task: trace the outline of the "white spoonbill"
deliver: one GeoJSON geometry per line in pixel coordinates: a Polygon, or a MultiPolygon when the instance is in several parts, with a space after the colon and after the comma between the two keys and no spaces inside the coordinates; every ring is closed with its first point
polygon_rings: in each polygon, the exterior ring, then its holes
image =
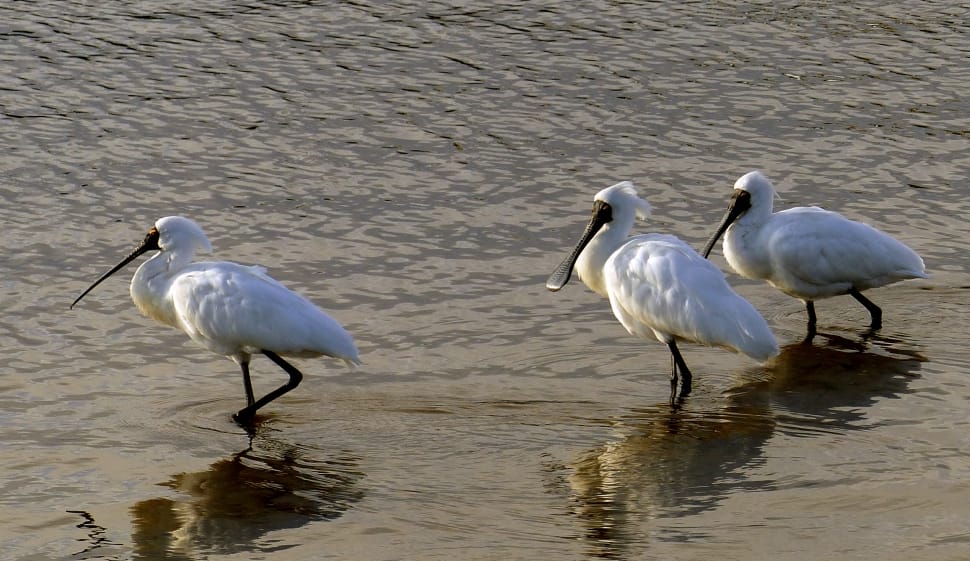
{"type": "Polygon", "coordinates": [[[724,234],[723,252],[729,265],[743,277],[764,280],[784,293],[804,301],[808,315],[809,336],[815,333],[816,319],[814,300],[848,294],[862,304],[871,314],[871,330],[880,329],[882,320],[882,310],[860,293],[865,290],[907,279],[927,277],[922,259],[910,248],[888,235],[866,224],[849,220],[836,213],[816,207],[798,207],[772,213],[773,202],[776,192],[769,180],[760,171],[751,171],[735,181],[733,198],[722,222],[708,242],[703,252],[706,257],[722,234],[724,234]]]}
{"type": "Polygon", "coordinates": [[[677,346],[678,340],[728,348],[762,361],[778,354],[780,348],[766,322],[750,303],[732,290],[721,271],[682,241],[672,235],[648,234],[627,238],[637,218],[646,219],[651,208],[648,202],[640,198],[631,182],[624,181],[596,193],[590,220],[578,244],[547,280],[546,288],[557,292],[567,283],[574,268],[582,281],[593,291],[609,298],[614,315],[631,334],[647,339],[654,338],[667,345],[672,355],[671,378],[671,401],[677,396],[678,371],[682,377],[680,398],[691,392],[692,375],[677,346]]]}
{"type": "Polygon", "coordinates": [[[248,405],[232,416],[242,426],[251,425],[256,411],[268,403],[298,386],[303,374],[280,356],[313,357],[325,355],[341,359],[350,364],[359,364],[359,356],[353,339],[339,323],[303,297],[291,291],[267,275],[262,267],[241,265],[230,262],[191,262],[197,250],[212,252],[211,244],[199,226],[191,220],[176,215],[158,219],[141,244],[124,260],[99,278],[71,304],[71,309],[96,286],[143,253],[150,251],[159,251],[139,267],[131,280],[130,291],[133,301],[143,314],[164,324],[181,329],[194,341],[207,349],[230,358],[241,367],[248,405]],[[266,356],[289,374],[289,382],[255,401],[249,370],[250,357],[258,352],[266,356]]]}

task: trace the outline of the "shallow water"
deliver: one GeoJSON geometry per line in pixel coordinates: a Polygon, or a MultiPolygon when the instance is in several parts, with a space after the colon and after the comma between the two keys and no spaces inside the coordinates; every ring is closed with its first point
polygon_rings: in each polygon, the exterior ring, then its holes
{"type": "MultiPolygon", "coordinates": [[[[506,2],[480,6],[457,3],[169,2],[39,2],[0,7],[2,223],[0,430],[3,557],[14,559],[700,559],[963,559],[970,555],[970,518],[968,276],[970,115],[967,11],[949,3],[606,3],[506,2]],[[729,278],[765,315],[783,345],[782,356],[765,366],[720,350],[685,345],[696,388],[681,409],[667,405],[669,355],[661,345],[629,337],[600,299],[575,281],[558,294],[542,286],[583,228],[594,192],[621,179],[634,180],[655,209],[642,231],[672,232],[700,248],[725,209],[734,178],[756,167],[765,170],[781,192],[780,207],[814,203],[866,221],[902,239],[924,257],[932,277],[868,292],[885,311],[883,330],[868,335],[865,310],[846,297],[817,303],[821,335],[804,345],[804,308],[764,284],[729,278]],[[357,338],[364,365],[354,372],[331,360],[295,360],[307,377],[301,387],[265,409],[253,440],[230,421],[244,400],[237,367],[138,315],[119,276],[101,285],[71,312],[73,297],[135,246],[156,218],[177,213],[195,218],[208,232],[217,258],[258,264],[329,311],[357,338]]],[[[258,392],[280,384],[283,373],[259,358],[252,365],[258,392]]]]}

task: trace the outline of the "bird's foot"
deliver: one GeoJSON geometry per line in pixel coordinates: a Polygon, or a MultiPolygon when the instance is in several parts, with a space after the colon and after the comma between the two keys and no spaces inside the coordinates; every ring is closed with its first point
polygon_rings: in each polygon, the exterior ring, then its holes
{"type": "Polygon", "coordinates": [[[879,329],[879,327],[873,327],[871,326],[862,334],[861,339],[863,343],[865,343],[872,339],[877,337],[879,329]]]}
{"type": "Polygon", "coordinates": [[[692,381],[691,377],[686,376],[682,376],[681,386],[680,390],[679,397],[682,400],[687,397],[691,393],[692,389],[692,381]]]}
{"type": "Polygon", "coordinates": [[[248,430],[255,426],[255,411],[252,411],[247,407],[232,415],[232,419],[240,426],[248,430]]]}
{"type": "Polygon", "coordinates": [[[818,332],[813,328],[815,327],[810,327],[805,336],[800,343],[802,345],[810,346],[818,332]]]}
{"type": "Polygon", "coordinates": [[[691,379],[686,377],[681,377],[679,394],[677,390],[677,381],[672,379],[671,384],[670,403],[672,408],[677,409],[684,403],[685,399],[692,391],[692,386],[691,379]]]}

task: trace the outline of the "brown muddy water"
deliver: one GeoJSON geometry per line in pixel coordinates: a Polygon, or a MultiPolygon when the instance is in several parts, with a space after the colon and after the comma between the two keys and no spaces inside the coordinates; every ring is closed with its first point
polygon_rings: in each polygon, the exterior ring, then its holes
{"type": "MultiPolygon", "coordinates": [[[[951,2],[498,2],[39,2],[0,6],[0,168],[2,271],[0,279],[0,451],[0,545],[3,559],[533,560],[537,559],[946,560],[970,559],[970,311],[970,201],[970,16],[951,2]],[[633,180],[655,209],[639,232],[671,232],[700,248],[726,207],[735,178],[762,168],[781,191],[779,208],[814,203],[869,222],[903,240],[923,256],[932,277],[868,292],[884,311],[884,329],[868,337],[866,311],[848,297],[818,302],[820,337],[803,346],[803,306],[763,284],[728,278],[765,315],[784,348],[767,366],[715,348],[681,346],[695,374],[695,393],[677,410],[667,404],[669,356],[664,346],[628,336],[602,300],[575,281],[559,294],[546,291],[544,281],[582,231],[595,191],[621,180],[633,180]],[[73,297],[139,242],[156,217],[189,215],[207,230],[218,258],[259,265],[330,312],[356,337],[364,364],[354,372],[331,360],[295,360],[307,377],[300,388],[265,408],[252,441],[228,416],[245,401],[237,366],[138,314],[126,292],[133,265],[68,311],[73,297]]],[[[264,358],[253,364],[257,392],[280,384],[284,375],[264,358]]]]}

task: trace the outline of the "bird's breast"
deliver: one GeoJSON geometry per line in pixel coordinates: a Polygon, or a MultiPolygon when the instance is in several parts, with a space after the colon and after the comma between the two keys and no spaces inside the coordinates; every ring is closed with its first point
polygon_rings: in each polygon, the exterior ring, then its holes
{"type": "Polygon", "coordinates": [[[756,228],[744,227],[740,224],[735,224],[726,232],[723,246],[724,256],[733,270],[738,274],[746,278],[757,279],[769,279],[772,275],[770,259],[763,244],[759,242],[760,232],[756,228]]]}
{"type": "Polygon", "coordinates": [[[157,270],[149,265],[158,265],[149,260],[138,269],[132,279],[130,287],[130,292],[133,302],[142,314],[161,323],[174,327],[179,327],[174,307],[168,295],[170,280],[164,271],[157,270]]]}

